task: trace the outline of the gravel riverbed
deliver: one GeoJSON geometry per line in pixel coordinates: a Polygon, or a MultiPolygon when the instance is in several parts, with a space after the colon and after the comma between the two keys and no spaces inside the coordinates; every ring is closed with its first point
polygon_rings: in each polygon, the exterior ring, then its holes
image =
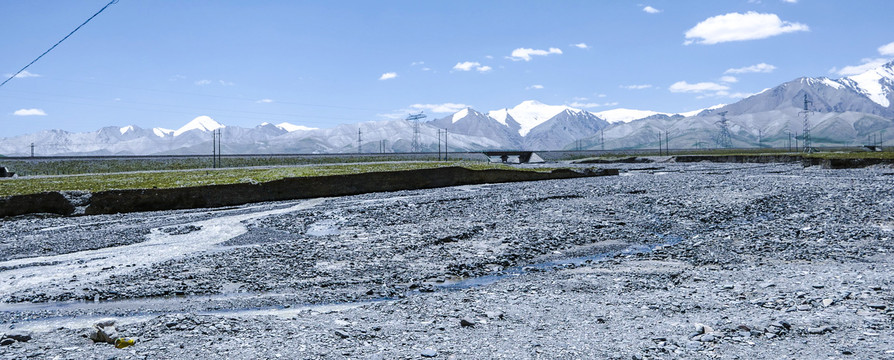
{"type": "Polygon", "coordinates": [[[578,358],[635,359],[710,358],[749,359],[894,358],[894,267],[894,171],[889,168],[830,170],[787,164],[611,164],[622,170],[619,176],[483,185],[256,204],[226,208],[73,217],[21,216],[0,221],[0,358],[154,359],[159,358],[325,358],[380,359],[578,358]],[[137,340],[133,346],[122,349],[87,338],[95,322],[115,318],[118,335],[137,340]]]}

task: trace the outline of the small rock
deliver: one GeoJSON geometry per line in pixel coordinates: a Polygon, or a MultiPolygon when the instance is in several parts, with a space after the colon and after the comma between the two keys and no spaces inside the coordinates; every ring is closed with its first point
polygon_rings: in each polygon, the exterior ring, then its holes
{"type": "Polygon", "coordinates": [[[421,352],[421,356],[423,357],[430,358],[436,357],[438,354],[436,350],[430,349],[426,349],[421,352]]]}
{"type": "Polygon", "coordinates": [[[711,333],[714,331],[710,326],[699,323],[698,323],[696,324],[695,325],[695,332],[698,334],[704,334],[711,333]]]}
{"type": "Polygon", "coordinates": [[[344,331],[337,329],[334,332],[335,335],[343,339],[350,337],[350,335],[344,331]]]}
{"type": "Polygon", "coordinates": [[[712,342],[716,340],[716,336],[710,333],[704,335],[702,335],[700,339],[701,342],[712,342]]]}
{"type": "Polygon", "coordinates": [[[116,329],[114,325],[115,321],[114,319],[106,319],[94,324],[94,331],[88,337],[95,342],[105,342],[111,344],[115,344],[115,340],[119,337],[116,329]]]}
{"type": "Polygon", "coordinates": [[[884,310],[886,307],[886,305],[878,303],[871,303],[866,305],[868,306],[868,307],[873,309],[884,310]]]}
{"type": "Polygon", "coordinates": [[[32,339],[32,337],[31,333],[23,331],[12,331],[14,332],[7,333],[3,336],[1,337],[11,339],[15,341],[22,342],[26,342],[32,339]]]}
{"type": "Polygon", "coordinates": [[[831,331],[831,328],[827,326],[824,326],[820,327],[811,327],[807,328],[807,332],[811,334],[822,334],[828,331],[831,331]]]}
{"type": "Polygon", "coordinates": [[[486,313],[485,311],[485,316],[490,319],[503,319],[504,317],[504,313],[500,311],[487,311],[486,313]]]}
{"type": "Polygon", "coordinates": [[[812,286],[813,288],[820,289],[824,288],[824,285],[822,284],[813,284],[812,286]]]}
{"type": "Polygon", "coordinates": [[[473,319],[469,318],[462,318],[460,321],[460,325],[463,327],[471,327],[475,325],[476,325],[476,323],[473,319]]]}
{"type": "Polygon", "coordinates": [[[723,286],[722,284],[722,289],[726,290],[730,290],[735,288],[735,285],[731,284],[724,284],[723,286]]]}
{"type": "Polygon", "coordinates": [[[832,299],[827,298],[822,300],[822,303],[824,307],[828,307],[832,305],[834,302],[834,300],[832,299]]]}
{"type": "Polygon", "coordinates": [[[4,339],[0,340],[0,346],[7,346],[12,344],[16,342],[15,340],[8,338],[2,338],[4,339]]]}
{"type": "Polygon", "coordinates": [[[811,306],[806,304],[802,305],[797,306],[797,310],[802,311],[809,311],[811,308],[811,306]]]}

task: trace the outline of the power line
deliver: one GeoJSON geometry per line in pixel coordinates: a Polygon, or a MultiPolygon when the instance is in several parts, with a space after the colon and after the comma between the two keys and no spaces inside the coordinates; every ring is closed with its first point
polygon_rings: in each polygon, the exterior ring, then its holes
{"type": "Polygon", "coordinates": [[[119,0],[112,0],[80,25],[78,26],[67,35],[60,40],[40,55],[14,74],[0,84],[0,88],[1,87],[21,73],[44,56],[51,51],[85,25],[95,17],[101,13],[107,8],[113,4],[117,3],[119,0]]]}

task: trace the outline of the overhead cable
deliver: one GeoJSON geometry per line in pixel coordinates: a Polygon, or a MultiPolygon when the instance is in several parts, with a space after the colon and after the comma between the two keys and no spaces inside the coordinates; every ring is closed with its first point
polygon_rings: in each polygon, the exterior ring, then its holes
{"type": "Polygon", "coordinates": [[[1,87],[24,71],[29,67],[55,48],[81,28],[111,5],[112,5],[118,2],[118,0],[112,0],[102,8],[60,40],[51,47],[21,69],[12,75],[7,79],[0,84],[0,88],[1,87]]]}

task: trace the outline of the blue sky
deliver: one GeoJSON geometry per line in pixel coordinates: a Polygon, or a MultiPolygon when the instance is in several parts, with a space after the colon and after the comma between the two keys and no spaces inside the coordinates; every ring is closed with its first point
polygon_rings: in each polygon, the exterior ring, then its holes
{"type": "MultiPolygon", "coordinates": [[[[424,110],[430,117],[442,117],[467,105],[486,112],[533,99],[552,105],[565,104],[596,112],[620,107],[678,113],[728,102],[802,76],[840,77],[859,71],[859,66],[894,59],[894,2],[889,0],[833,1],[802,0],[666,1],[172,1],[119,0],[22,74],[0,88],[1,138],[48,129],[91,131],[107,125],[176,128],[203,114],[227,125],[252,127],[263,122],[285,122],[314,127],[405,117],[411,111],[424,110]]],[[[0,1],[0,54],[0,73],[5,80],[105,5],[109,0],[48,0],[14,1],[0,1]]]]}

